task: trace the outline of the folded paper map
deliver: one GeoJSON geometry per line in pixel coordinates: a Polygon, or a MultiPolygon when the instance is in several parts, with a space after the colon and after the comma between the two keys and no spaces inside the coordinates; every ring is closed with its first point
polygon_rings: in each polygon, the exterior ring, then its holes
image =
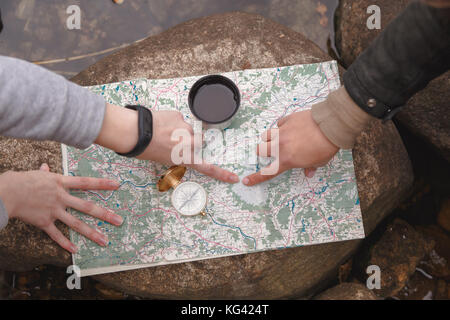
{"type": "MultiPolygon", "coordinates": [[[[111,209],[124,218],[123,225],[116,227],[71,209],[71,213],[108,236],[109,246],[102,247],[71,230],[70,237],[80,250],[73,256],[73,263],[81,269],[82,276],[242,254],[292,247],[363,238],[364,234],[351,150],[341,150],[327,166],[318,169],[313,178],[306,178],[302,169],[290,170],[267,182],[251,187],[220,182],[189,169],[182,181],[194,181],[202,185],[208,193],[207,216],[182,217],[171,205],[171,190],[165,193],[157,192],[156,183],[167,167],[156,163],[122,157],[95,144],[84,150],[63,146],[63,162],[65,175],[110,178],[121,182],[117,191],[72,191],[76,196],[96,202],[100,206],[111,209]]],[[[329,93],[340,86],[336,61],[322,63],[230,72],[221,74],[235,81],[241,93],[241,107],[229,128],[224,131],[225,141],[222,154],[236,154],[240,156],[253,151],[262,132],[275,127],[279,119],[294,112],[308,109],[314,104],[324,100],[329,93]]],[[[141,104],[153,110],[179,110],[188,122],[194,122],[187,103],[189,89],[201,76],[170,79],[139,79],[87,87],[93,92],[104,96],[107,102],[118,105],[141,104]]],[[[260,169],[261,162],[251,164],[224,156],[219,165],[238,174],[241,178],[260,169]]]]}

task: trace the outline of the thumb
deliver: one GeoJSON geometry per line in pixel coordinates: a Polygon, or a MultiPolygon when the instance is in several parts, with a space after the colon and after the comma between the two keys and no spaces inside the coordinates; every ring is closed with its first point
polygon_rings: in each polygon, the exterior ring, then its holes
{"type": "Polygon", "coordinates": [[[276,160],[273,162],[268,166],[257,172],[246,177],[242,180],[242,183],[247,186],[252,186],[263,182],[271,179],[277,176],[287,170],[287,168],[282,168],[279,163],[278,160],[276,160]]]}
{"type": "Polygon", "coordinates": [[[49,172],[50,171],[49,166],[45,163],[44,163],[40,166],[40,170],[43,171],[49,172]]]}

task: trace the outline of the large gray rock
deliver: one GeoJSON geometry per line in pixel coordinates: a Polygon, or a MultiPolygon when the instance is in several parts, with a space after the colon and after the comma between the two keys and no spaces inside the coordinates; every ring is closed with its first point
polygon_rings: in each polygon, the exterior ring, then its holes
{"type": "MultiPolygon", "coordinates": [[[[247,68],[258,68],[326,61],[331,59],[302,35],[260,16],[241,13],[230,13],[189,21],[111,55],[80,73],[72,80],[82,85],[91,85],[142,77],[149,78],[160,78],[186,76],[229,71],[247,68]]],[[[129,271],[95,276],[100,282],[135,295],[164,298],[275,298],[311,296],[326,286],[329,280],[336,276],[338,267],[354,253],[361,241],[342,242],[272,251],[129,271]]],[[[366,235],[370,233],[375,227],[398,203],[409,189],[413,179],[409,159],[395,127],[390,123],[383,125],[376,122],[361,135],[353,153],[366,235]]],[[[69,264],[68,255],[57,249],[41,232],[14,221],[0,235],[0,268],[17,269],[27,268],[36,263],[69,264]],[[37,251],[40,258],[27,260],[28,255],[37,251]],[[14,256],[13,263],[4,262],[7,255],[14,256]],[[26,247],[21,244],[30,236],[25,232],[32,232],[26,247]],[[2,243],[9,243],[7,249],[2,243]],[[41,246],[40,241],[47,241],[41,246]]],[[[0,159],[1,164],[10,155],[4,154],[0,159]]],[[[59,155],[59,149],[55,144],[54,153],[59,155]]]]}
{"type": "MultiPolygon", "coordinates": [[[[336,13],[336,45],[340,53],[343,64],[347,67],[363,52],[383,29],[407,6],[410,0],[399,0],[395,1],[385,0],[363,0],[359,1],[341,0],[336,13]],[[366,11],[369,5],[379,5],[381,14],[381,30],[368,30],[366,24],[369,15],[366,11]]],[[[438,78],[430,82],[426,88],[415,95],[408,101],[406,108],[396,116],[399,121],[418,136],[423,138],[436,148],[450,162],[450,115],[448,111],[450,106],[450,70],[438,78]]]]}
{"type": "MultiPolygon", "coordinates": [[[[381,276],[380,283],[380,289],[373,289],[374,293],[383,298],[395,296],[405,285],[410,277],[416,270],[420,262],[425,256],[431,252],[435,245],[434,241],[425,237],[406,222],[399,219],[397,219],[387,226],[385,231],[380,239],[372,246],[368,252],[368,259],[367,263],[363,257],[358,263],[363,265],[363,269],[367,266],[371,265],[375,265],[379,267],[381,276]]],[[[361,278],[366,276],[364,269],[361,278]]]]}

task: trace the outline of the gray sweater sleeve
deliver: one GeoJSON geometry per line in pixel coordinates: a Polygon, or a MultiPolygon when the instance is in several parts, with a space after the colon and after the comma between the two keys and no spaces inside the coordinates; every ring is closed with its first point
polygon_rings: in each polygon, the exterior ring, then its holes
{"type": "MultiPolygon", "coordinates": [[[[102,96],[96,95],[56,74],[36,65],[14,58],[0,56],[0,135],[18,138],[27,138],[39,140],[52,140],[64,143],[79,148],[85,148],[91,145],[99,134],[102,124],[105,111],[105,102],[102,96]]],[[[7,224],[8,216],[0,199],[0,230],[7,224]]]]}
{"type": "Polygon", "coordinates": [[[103,98],[43,68],[21,60],[0,56],[0,135],[22,138],[27,138],[39,140],[52,140],[64,143],[79,148],[85,148],[92,144],[99,133],[102,125],[105,108],[105,102],[103,98]]]}

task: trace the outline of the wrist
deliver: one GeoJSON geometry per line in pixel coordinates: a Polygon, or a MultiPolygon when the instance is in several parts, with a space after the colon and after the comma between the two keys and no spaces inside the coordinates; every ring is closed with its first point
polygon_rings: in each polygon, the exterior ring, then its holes
{"type": "Polygon", "coordinates": [[[110,104],[107,104],[104,118],[101,130],[95,142],[95,143],[119,153],[126,153],[132,150],[138,142],[138,115],[137,111],[110,104]]]}
{"type": "Polygon", "coordinates": [[[368,122],[372,120],[373,118],[359,107],[351,98],[343,86],[335,91],[331,92],[325,101],[312,106],[311,111],[312,117],[318,125],[325,136],[334,144],[340,148],[347,149],[353,148],[357,138],[368,122]]]}
{"type": "Polygon", "coordinates": [[[153,116],[151,111],[145,107],[140,105],[127,105],[126,108],[128,109],[135,110],[138,114],[138,139],[136,144],[133,149],[128,152],[117,152],[119,155],[127,157],[137,157],[141,155],[146,149],[149,145],[152,139],[153,135],[153,116]]]}

